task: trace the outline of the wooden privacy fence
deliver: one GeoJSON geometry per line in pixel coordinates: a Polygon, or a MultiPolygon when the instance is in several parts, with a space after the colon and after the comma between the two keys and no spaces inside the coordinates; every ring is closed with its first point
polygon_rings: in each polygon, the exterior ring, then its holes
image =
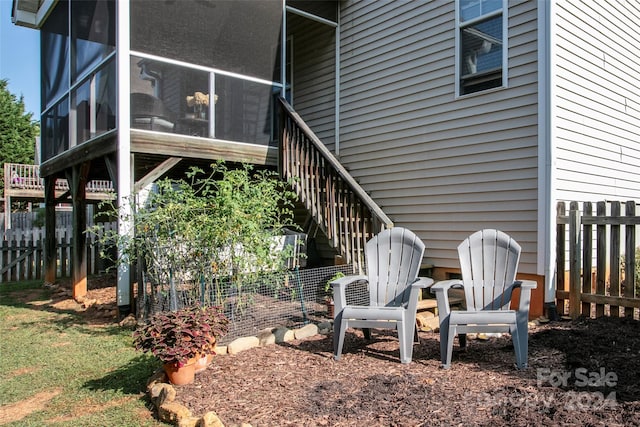
{"type": "MultiPolygon", "coordinates": [[[[27,280],[33,280],[44,279],[44,238],[45,232],[44,228],[35,228],[28,230],[13,229],[5,231],[0,253],[0,283],[27,280]]],[[[108,230],[115,230],[116,222],[101,224],[99,235],[91,233],[87,234],[87,275],[96,274],[107,269],[112,263],[100,257],[101,246],[99,242],[101,236],[108,230]]],[[[70,227],[56,229],[56,243],[57,258],[56,278],[71,277],[72,272],[71,259],[71,251],[72,231],[70,227]]]]}
{"type": "Polygon", "coordinates": [[[567,213],[565,202],[558,202],[557,209],[557,288],[556,294],[558,311],[563,314],[568,314],[573,318],[580,316],[594,317],[611,316],[638,317],[637,310],[640,306],[640,296],[636,287],[640,287],[637,269],[636,231],[640,222],[640,217],[636,212],[636,204],[633,200],[625,203],[614,202],[597,202],[594,207],[591,202],[584,202],[581,210],[578,202],[571,202],[567,213]]]}

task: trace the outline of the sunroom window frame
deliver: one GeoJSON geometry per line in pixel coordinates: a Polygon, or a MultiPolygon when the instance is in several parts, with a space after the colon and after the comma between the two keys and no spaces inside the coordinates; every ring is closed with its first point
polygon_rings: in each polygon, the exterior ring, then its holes
{"type": "MultiPolygon", "coordinates": [[[[464,97],[485,93],[491,91],[503,89],[508,87],[508,0],[502,0],[502,6],[501,8],[464,21],[461,20],[461,0],[455,0],[455,98],[464,97]],[[461,34],[464,28],[469,27],[496,17],[502,16],[502,32],[501,85],[464,94],[462,92],[463,62],[464,58],[462,54],[462,38],[461,34]]],[[[483,73],[479,72],[479,79],[483,78],[483,73]]]]}

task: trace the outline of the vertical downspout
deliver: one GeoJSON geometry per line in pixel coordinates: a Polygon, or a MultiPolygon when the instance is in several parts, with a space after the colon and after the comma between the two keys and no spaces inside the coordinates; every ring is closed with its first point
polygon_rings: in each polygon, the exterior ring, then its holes
{"type": "Polygon", "coordinates": [[[340,5],[337,1],[337,24],[335,30],[335,103],[335,133],[334,138],[335,154],[338,159],[340,155],[340,117],[339,113],[340,109],[340,5]]]}
{"type": "Polygon", "coordinates": [[[556,284],[556,215],[555,204],[556,200],[555,181],[555,132],[554,128],[555,102],[553,73],[555,69],[555,62],[553,53],[555,21],[553,13],[554,0],[538,2],[538,122],[538,187],[539,191],[538,200],[538,233],[540,237],[538,241],[538,274],[544,274],[545,281],[544,294],[544,302],[545,314],[550,318],[555,320],[557,313],[555,304],[556,284]]]}
{"type": "MultiPolygon", "coordinates": [[[[129,0],[118,0],[116,4],[117,10],[116,58],[117,106],[117,139],[117,161],[118,187],[117,200],[119,211],[119,218],[131,218],[131,202],[132,174],[130,122],[130,87],[129,60],[130,42],[129,21],[130,15],[129,0]]],[[[132,312],[131,273],[130,265],[122,263],[118,267],[117,290],[117,302],[119,313],[121,317],[132,312]]],[[[133,228],[130,221],[119,219],[118,224],[118,233],[122,236],[131,234],[133,228]]],[[[121,248],[118,248],[118,259],[121,255],[121,248]]]]}

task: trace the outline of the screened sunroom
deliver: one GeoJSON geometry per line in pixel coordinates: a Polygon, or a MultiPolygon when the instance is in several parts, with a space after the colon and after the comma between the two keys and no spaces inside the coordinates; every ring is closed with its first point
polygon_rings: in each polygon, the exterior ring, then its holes
{"type": "MultiPolygon", "coordinates": [[[[42,91],[40,173],[45,183],[45,198],[48,210],[58,202],[50,189],[57,178],[65,178],[73,185],[66,198],[74,205],[76,231],[74,280],[81,295],[84,281],[82,232],[85,228],[83,183],[93,180],[112,180],[120,203],[144,186],[163,176],[179,175],[191,165],[207,165],[217,160],[252,163],[264,167],[276,167],[278,158],[278,97],[285,97],[330,148],[336,143],[338,72],[338,3],[334,1],[295,1],[273,0],[256,1],[90,0],[14,0],[12,18],[15,24],[39,29],[41,34],[42,91]]],[[[124,307],[129,305],[130,291],[119,283],[118,304],[124,307]]],[[[121,276],[122,283],[129,280],[125,271],[121,276]]],[[[50,258],[49,270],[56,260],[50,258]]]]}

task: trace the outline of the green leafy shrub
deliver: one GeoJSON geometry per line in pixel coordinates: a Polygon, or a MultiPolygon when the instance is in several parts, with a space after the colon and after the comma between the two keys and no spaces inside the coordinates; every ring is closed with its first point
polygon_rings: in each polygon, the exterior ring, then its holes
{"type": "Polygon", "coordinates": [[[169,284],[176,281],[184,288],[197,289],[201,303],[221,306],[228,302],[227,288],[233,285],[233,304],[236,310],[243,310],[251,302],[251,294],[264,274],[286,270],[286,260],[294,253],[294,248],[288,247],[278,251],[274,250],[274,244],[284,228],[293,226],[292,202],[294,195],[285,183],[279,180],[275,172],[263,170],[254,171],[249,164],[233,170],[219,161],[206,174],[201,168],[190,168],[184,179],[176,180],[165,179],[157,182],[155,191],[136,195],[129,214],[113,206],[106,213],[118,213],[120,221],[133,224],[133,233],[123,235],[113,232],[104,234],[101,241],[112,241],[120,250],[120,256],[115,262],[128,264],[136,260],[142,263],[147,280],[155,287],[152,297],[166,291],[169,284]]]}

